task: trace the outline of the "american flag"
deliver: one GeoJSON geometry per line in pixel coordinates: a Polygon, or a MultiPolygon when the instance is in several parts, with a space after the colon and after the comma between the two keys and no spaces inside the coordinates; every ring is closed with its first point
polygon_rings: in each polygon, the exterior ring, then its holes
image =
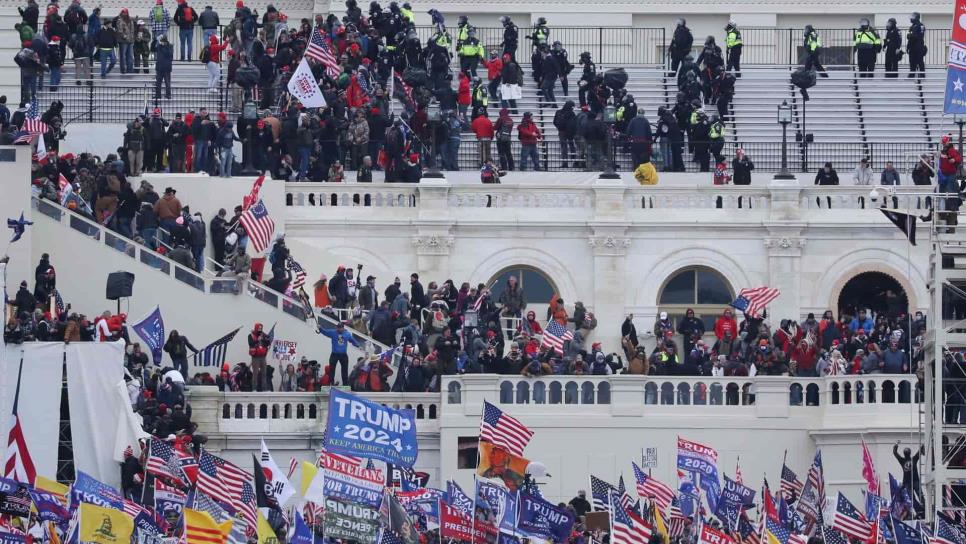
{"type": "MultiPolygon", "coordinates": [[[[220,506],[213,500],[202,492],[194,491],[192,495],[187,503],[190,508],[208,513],[219,524],[233,518],[225,509],[220,506]]],[[[247,523],[236,518],[235,517],[227,542],[231,544],[238,543],[247,542],[246,531],[247,523]]]]}
{"type": "Polygon", "coordinates": [[[256,495],[254,490],[254,486],[249,475],[245,474],[248,480],[243,481],[240,495],[233,505],[247,524],[246,536],[254,535],[257,527],[257,516],[256,495]]]}
{"type": "Polygon", "coordinates": [[[781,493],[790,501],[801,496],[804,486],[797,476],[787,465],[783,463],[781,475],[780,488],[781,493]]]}
{"type": "Polygon", "coordinates": [[[762,287],[742,289],[739,293],[736,300],[730,304],[737,309],[752,317],[757,317],[766,306],[780,295],[780,289],[763,286],[762,287]]]}
{"type": "Polygon", "coordinates": [[[670,507],[668,522],[668,533],[671,538],[677,538],[684,535],[687,519],[681,510],[679,504],[677,497],[675,497],[670,507]]]}
{"type": "Polygon", "coordinates": [[[231,342],[240,330],[240,327],[215,341],[193,355],[192,362],[195,366],[216,366],[220,367],[226,360],[227,345],[231,342]]]}
{"type": "Polygon", "coordinates": [[[292,258],[288,256],[287,263],[287,268],[291,271],[293,278],[291,284],[291,289],[296,289],[303,286],[305,283],[307,274],[303,267],[296,261],[292,258]]]}
{"type": "Polygon", "coordinates": [[[522,456],[524,451],[534,433],[516,419],[506,414],[494,405],[484,400],[484,409],[480,429],[479,438],[504,448],[513,455],[522,456]]]}
{"type": "Polygon", "coordinates": [[[735,481],[738,483],[744,485],[743,480],[743,475],[740,466],[740,456],[736,459],[735,481]]]}
{"type": "Polygon", "coordinates": [[[150,473],[156,476],[169,479],[179,485],[185,485],[182,472],[178,466],[178,458],[172,445],[164,441],[151,436],[146,463],[145,470],[150,473]]]}
{"type": "Polygon", "coordinates": [[[138,516],[144,509],[142,506],[130,500],[125,499],[123,502],[123,511],[131,517],[134,518],[138,516]]]}
{"type": "Polygon", "coordinates": [[[828,525],[822,524],[822,535],[824,540],[824,544],[849,544],[849,540],[841,533],[828,525]]]}
{"type": "Polygon", "coordinates": [[[817,450],[812,465],[809,470],[806,481],[797,506],[797,509],[805,518],[817,521],[821,516],[821,508],[825,505],[826,499],[824,477],[824,472],[822,463],[821,450],[817,450]]]}
{"type": "Polygon", "coordinates": [[[573,339],[573,333],[555,320],[551,320],[545,328],[542,336],[541,347],[546,346],[552,347],[555,351],[562,355],[563,353],[563,347],[565,342],[573,339]]]}
{"type": "Polygon", "coordinates": [[[382,529],[382,534],[380,544],[403,544],[401,539],[397,536],[390,530],[386,528],[382,529]]]}
{"type": "Polygon", "coordinates": [[[839,491],[830,526],[850,537],[862,540],[867,540],[871,535],[871,527],[869,523],[865,518],[847,498],[839,491]]]}
{"type": "Polygon", "coordinates": [[[627,492],[625,485],[622,474],[619,478],[618,487],[618,492],[620,496],[620,503],[623,508],[627,509],[631,509],[634,502],[630,496],[627,492]]]}
{"type": "Polygon", "coordinates": [[[294,457],[293,456],[290,460],[289,471],[288,469],[287,478],[291,479],[298,466],[298,460],[294,457]]]}
{"type": "Polygon", "coordinates": [[[603,480],[590,474],[590,483],[592,500],[592,504],[595,511],[607,511],[610,507],[609,498],[611,493],[618,493],[617,488],[603,480]]]}
{"type": "Polygon", "coordinates": [[[39,136],[35,133],[31,133],[25,130],[21,130],[14,133],[13,135],[14,139],[13,144],[28,144],[32,143],[39,136]]]}
{"type": "Polygon", "coordinates": [[[765,542],[769,544],[789,544],[790,530],[783,524],[769,518],[766,523],[766,529],[765,542]]]}
{"type": "Polygon", "coordinates": [[[666,512],[670,506],[674,498],[674,490],[653,477],[646,475],[636,463],[632,462],[632,466],[634,471],[638,496],[644,499],[652,500],[659,506],[661,510],[666,512]]]}
{"type": "Polygon", "coordinates": [[[252,243],[254,249],[257,254],[261,253],[268,247],[275,229],[275,225],[270,216],[262,200],[260,200],[243,212],[239,220],[241,225],[244,229],[252,243]]]}
{"type": "Polygon", "coordinates": [[[640,517],[627,509],[621,504],[622,499],[618,493],[610,493],[610,507],[612,514],[612,526],[613,534],[611,540],[611,544],[636,544],[649,542],[653,531],[653,527],[640,517]]]}
{"type": "Polygon", "coordinates": [[[934,536],[930,537],[928,540],[928,544],[962,544],[962,540],[954,526],[944,520],[941,516],[937,516],[935,526],[934,536]]]}
{"type": "Polygon", "coordinates": [[[18,409],[21,378],[23,368],[22,362],[18,372],[17,386],[10,419],[10,427],[5,462],[4,476],[13,480],[33,485],[37,474],[23,431],[18,413],[18,409]]]}
{"type": "Polygon", "coordinates": [[[320,28],[315,27],[312,32],[310,42],[307,47],[304,56],[322,63],[325,66],[326,72],[330,77],[335,78],[341,74],[342,69],[333,53],[329,38],[325,36],[320,28]]]}
{"type": "Polygon", "coordinates": [[[58,315],[62,315],[66,310],[65,304],[62,296],[57,289],[54,289],[53,296],[55,301],[55,305],[58,315]]]}
{"type": "Polygon", "coordinates": [[[240,501],[242,496],[243,484],[251,480],[252,476],[232,463],[211,454],[203,450],[199,458],[199,472],[197,484],[197,489],[207,494],[212,498],[222,503],[234,506],[240,501]]]}
{"type": "Polygon", "coordinates": [[[760,534],[751,522],[745,511],[742,511],[739,518],[738,530],[738,534],[740,537],[740,542],[743,544],[761,544],[760,534]]]}
{"type": "Polygon", "coordinates": [[[34,102],[29,105],[22,128],[26,132],[33,134],[41,135],[45,133],[49,130],[49,126],[47,124],[40,120],[40,114],[36,102],[34,102]]]}

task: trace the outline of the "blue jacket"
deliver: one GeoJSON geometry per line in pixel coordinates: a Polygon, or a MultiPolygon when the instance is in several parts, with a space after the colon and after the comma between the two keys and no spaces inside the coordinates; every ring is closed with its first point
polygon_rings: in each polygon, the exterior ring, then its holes
{"type": "Polygon", "coordinates": [[[156,65],[155,65],[157,73],[162,74],[166,74],[171,73],[173,60],[173,46],[170,44],[162,45],[159,43],[156,49],[156,65]]]}
{"type": "Polygon", "coordinates": [[[857,316],[851,321],[850,328],[852,332],[854,332],[861,328],[867,333],[871,333],[874,329],[874,324],[872,319],[867,317],[864,321],[860,321],[857,316]]]}
{"type": "Polygon", "coordinates": [[[345,330],[340,334],[336,329],[321,329],[319,333],[331,339],[331,349],[333,353],[343,354],[347,353],[347,347],[349,343],[358,348],[362,348],[349,331],[345,330]]]}

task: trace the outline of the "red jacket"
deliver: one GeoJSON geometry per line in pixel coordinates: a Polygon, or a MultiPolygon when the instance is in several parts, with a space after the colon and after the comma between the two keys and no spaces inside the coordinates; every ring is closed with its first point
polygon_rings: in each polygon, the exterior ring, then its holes
{"type": "Polygon", "coordinates": [[[481,115],[472,121],[471,127],[477,138],[478,139],[487,139],[492,140],[494,136],[494,125],[485,115],[481,115]]]}
{"type": "Polygon", "coordinates": [[[488,79],[491,81],[501,76],[503,65],[503,61],[498,58],[491,60],[483,59],[483,65],[488,69],[488,79]]]}
{"type": "Polygon", "coordinates": [[[728,318],[723,315],[717,319],[715,326],[715,334],[718,339],[723,339],[726,331],[731,331],[731,339],[736,339],[738,331],[737,321],[733,318],[728,318]]]}
{"type": "Polygon", "coordinates": [[[350,108],[360,108],[368,104],[370,98],[363,90],[358,81],[358,75],[352,75],[346,95],[347,105],[350,108]]]}
{"type": "Polygon", "coordinates": [[[518,133],[519,139],[522,145],[536,145],[537,141],[542,136],[538,127],[531,121],[525,120],[518,125],[518,133]]]}
{"type": "Polygon", "coordinates": [[[216,43],[209,43],[209,62],[221,63],[221,54],[229,45],[227,41],[220,44],[216,43]]]}
{"type": "Polygon", "coordinates": [[[458,104],[467,106],[471,104],[470,81],[466,76],[461,73],[459,80],[458,94],[457,98],[458,104]]]}
{"type": "Polygon", "coordinates": [[[962,157],[958,150],[952,145],[950,145],[942,150],[940,161],[940,172],[946,175],[952,175],[956,173],[962,161],[962,157]]]}

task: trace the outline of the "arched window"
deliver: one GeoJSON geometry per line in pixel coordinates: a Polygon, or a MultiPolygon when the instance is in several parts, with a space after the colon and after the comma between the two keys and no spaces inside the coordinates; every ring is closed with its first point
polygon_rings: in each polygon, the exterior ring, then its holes
{"type": "Polygon", "coordinates": [[[490,286],[492,300],[497,301],[504,290],[510,276],[516,277],[524,293],[528,304],[540,304],[549,302],[554,293],[558,293],[557,288],[550,278],[541,271],[527,266],[515,266],[503,270],[488,281],[486,285],[490,286]]]}
{"type": "Polygon", "coordinates": [[[734,300],[734,291],[725,278],[719,273],[711,268],[696,266],[682,269],[672,274],[659,291],[658,301],[659,311],[666,311],[675,324],[682,318],[688,308],[692,308],[697,316],[704,321],[706,330],[713,330],[715,320],[720,314],[723,307],[734,300]]]}

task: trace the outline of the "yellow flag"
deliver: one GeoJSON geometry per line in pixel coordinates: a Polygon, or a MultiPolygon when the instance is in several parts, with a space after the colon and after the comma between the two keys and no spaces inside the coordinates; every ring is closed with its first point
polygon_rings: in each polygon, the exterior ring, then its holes
{"type": "Polygon", "coordinates": [[[302,491],[302,495],[306,500],[320,504],[324,503],[324,472],[311,463],[303,462],[302,469],[302,480],[301,485],[302,491]]]}
{"type": "Polygon", "coordinates": [[[275,533],[262,513],[260,509],[257,513],[257,529],[256,531],[258,544],[280,544],[275,533]]]}
{"type": "Polygon", "coordinates": [[[208,513],[185,508],[184,513],[185,535],[187,544],[224,544],[232,528],[233,520],[227,520],[219,525],[208,513]]]}
{"type": "Polygon", "coordinates": [[[654,526],[657,531],[663,538],[664,543],[670,541],[667,528],[663,518],[663,515],[660,510],[656,504],[652,505],[654,517],[654,526]]]}
{"type": "Polygon", "coordinates": [[[66,497],[69,490],[68,486],[42,476],[38,475],[35,480],[34,488],[60,496],[66,500],[66,497]]]}
{"type": "Polygon", "coordinates": [[[303,497],[304,497],[310,484],[318,472],[318,469],[315,464],[305,461],[303,461],[301,465],[301,475],[300,490],[303,497]]]}
{"type": "Polygon", "coordinates": [[[128,544],[134,529],[133,520],[124,511],[101,507],[87,503],[81,503],[79,511],[80,517],[79,540],[86,543],[107,544],[128,544]]]}

